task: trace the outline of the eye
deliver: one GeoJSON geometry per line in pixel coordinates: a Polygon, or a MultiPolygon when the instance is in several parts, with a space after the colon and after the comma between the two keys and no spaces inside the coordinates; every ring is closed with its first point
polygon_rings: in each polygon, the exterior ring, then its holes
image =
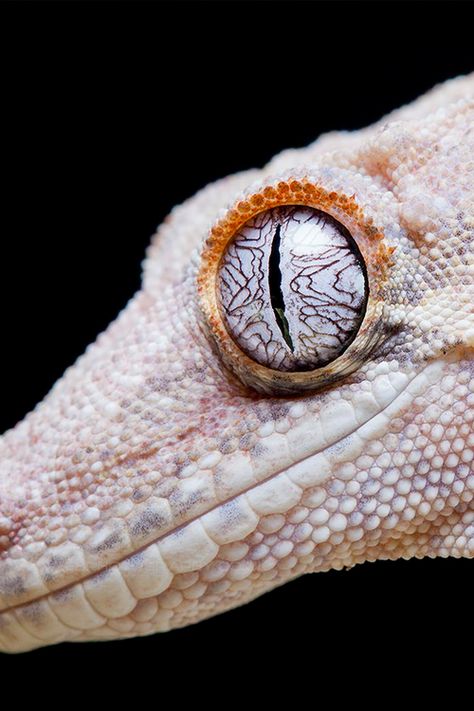
{"type": "Polygon", "coordinates": [[[199,303],[208,334],[217,346],[223,365],[246,385],[260,392],[272,394],[296,394],[328,386],[358,369],[397,327],[396,288],[397,282],[393,250],[385,236],[385,229],[392,230],[388,220],[378,226],[356,201],[352,193],[321,185],[313,174],[299,178],[277,179],[253,186],[227,210],[222,212],[203,245],[197,277],[199,303]]]}
{"type": "Polygon", "coordinates": [[[364,318],[368,296],[367,270],[359,248],[346,227],[324,211],[301,205],[285,205],[261,212],[246,222],[236,233],[227,245],[221,259],[217,275],[217,296],[221,317],[230,336],[251,359],[268,368],[288,372],[311,371],[329,364],[341,355],[354,339],[364,318]]]}

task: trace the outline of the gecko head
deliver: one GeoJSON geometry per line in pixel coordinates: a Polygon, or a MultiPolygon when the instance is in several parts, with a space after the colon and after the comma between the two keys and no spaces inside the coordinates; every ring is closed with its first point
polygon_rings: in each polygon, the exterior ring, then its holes
{"type": "Polygon", "coordinates": [[[384,126],[367,135],[338,136],[339,151],[333,151],[334,135],[301,152],[287,152],[263,170],[239,174],[208,187],[171,213],[152,242],[146,263],[143,289],[35,411],[0,441],[0,645],[11,652],[67,639],[97,639],[145,634],[191,623],[244,602],[294,576],[383,558],[472,554],[474,366],[472,163],[466,164],[468,138],[461,144],[454,128],[466,126],[466,106],[454,104],[449,118],[420,116],[384,126]]]}

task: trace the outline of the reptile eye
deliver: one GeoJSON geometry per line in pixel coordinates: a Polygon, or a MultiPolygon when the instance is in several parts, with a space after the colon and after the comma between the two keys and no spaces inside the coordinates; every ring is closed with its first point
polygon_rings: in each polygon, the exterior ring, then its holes
{"type": "Polygon", "coordinates": [[[273,394],[296,394],[325,387],[349,375],[366,362],[368,357],[397,327],[398,310],[392,308],[396,275],[393,251],[384,233],[390,222],[378,226],[356,201],[354,195],[322,186],[314,174],[297,179],[293,177],[253,186],[227,210],[222,212],[203,245],[197,277],[199,303],[209,335],[215,341],[224,365],[246,385],[261,392],[273,394]]]}
{"type": "Polygon", "coordinates": [[[218,268],[217,281],[218,303],[222,319],[229,334],[244,352],[256,362],[271,369],[290,372],[314,370],[328,364],[340,356],[354,339],[364,318],[368,296],[368,282],[365,264],[357,244],[343,225],[325,212],[301,205],[286,205],[261,212],[246,222],[227,245],[218,268]]]}

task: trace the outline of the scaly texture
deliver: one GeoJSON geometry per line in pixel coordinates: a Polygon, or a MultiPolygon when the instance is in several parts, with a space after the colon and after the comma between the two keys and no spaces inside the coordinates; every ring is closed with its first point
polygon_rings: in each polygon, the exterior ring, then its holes
{"type": "Polygon", "coordinates": [[[263,169],[232,176],[208,187],[170,214],[150,246],[142,291],[55,386],[43,403],[0,440],[0,650],[20,651],[65,640],[104,639],[140,635],[188,624],[243,603],[301,573],[346,567],[368,560],[418,556],[474,556],[474,77],[452,80],[367,130],[323,136],[307,149],[284,152],[263,169]],[[384,336],[362,352],[340,380],[322,379],[313,390],[286,395],[272,393],[272,380],[252,388],[256,373],[239,359],[198,306],[197,275],[206,252],[210,225],[244,210],[247,198],[278,201],[279,194],[312,194],[313,187],[342,213],[346,209],[371,228],[378,241],[366,264],[373,293],[383,283],[384,336]]]}

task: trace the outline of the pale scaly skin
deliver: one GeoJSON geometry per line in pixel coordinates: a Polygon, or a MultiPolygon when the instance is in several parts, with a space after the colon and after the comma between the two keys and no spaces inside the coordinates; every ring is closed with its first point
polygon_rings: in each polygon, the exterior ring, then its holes
{"type": "Polygon", "coordinates": [[[474,552],[474,247],[474,77],[451,81],[371,128],[354,133],[325,135],[307,149],[284,152],[262,170],[235,175],[208,187],[172,213],[155,238],[149,252],[142,291],[33,412],[0,440],[0,649],[20,651],[65,640],[105,639],[141,635],[186,625],[245,602],[302,573],[350,566],[368,560],[436,556],[472,557],[474,552]],[[198,303],[196,274],[209,227],[254,182],[251,192],[295,178],[324,188],[329,194],[349,196],[380,232],[382,245],[395,248],[388,271],[386,333],[353,373],[326,388],[283,396],[245,386],[223,363],[198,303]]]}

